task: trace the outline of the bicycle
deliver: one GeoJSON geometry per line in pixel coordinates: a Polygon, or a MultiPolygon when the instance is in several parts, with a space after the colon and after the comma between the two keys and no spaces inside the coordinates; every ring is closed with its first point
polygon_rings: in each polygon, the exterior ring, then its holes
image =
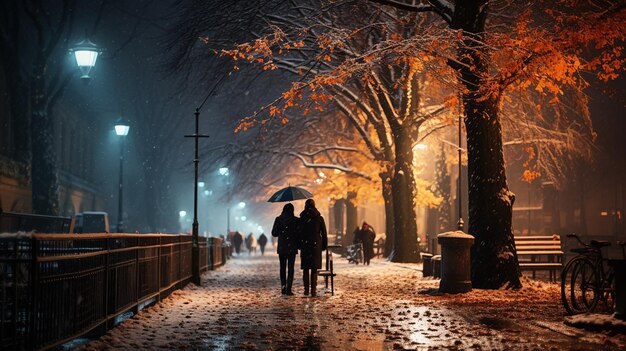
{"type": "Polygon", "coordinates": [[[613,310],[615,292],[614,287],[614,273],[612,268],[607,263],[607,259],[603,257],[601,248],[612,245],[607,241],[601,241],[591,240],[589,244],[584,243],[576,234],[568,234],[567,238],[574,238],[583,246],[569,250],[577,255],[568,261],[561,274],[561,297],[563,305],[569,314],[573,314],[593,312],[602,300],[609,310],[613,310]]]}
{"type": "Polygon", "coordinates": [[[346,256],[349,263],[354,263],[358,265],[359,263],[363,263],[364,259],[363,258],[363,250],[362,245],[363,244],[359,243],[358,244],[348,245],[347,248],[347,252],[346,256]]]}

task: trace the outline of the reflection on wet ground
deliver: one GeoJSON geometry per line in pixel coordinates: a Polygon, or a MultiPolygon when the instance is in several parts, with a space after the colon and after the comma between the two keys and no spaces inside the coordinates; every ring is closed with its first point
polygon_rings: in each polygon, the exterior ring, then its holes
{"type": "Polygon", "coordinates": [[[464,295],[426,294],[419,292],[436,291],[439,281],[422,278],[418,265],[401,265],[375,260],[370,267],[350,265],[340,258],[335,259],[335,269],[338,275],[335,281],[335,297],[322,287],[323,281],[319,282],[319,296],[315,298],[302,296],[301,272],[297,272],[294,287],[295,297],[280,296],[277,255],[235,257],[219,270],[205,273],[202,287],[190,286],[128,320],[105,336],[81,348],[90,350],[113,349],[279,350],[389,350],[400,349],[423,350],[439,349],[462,350],[529,350],[538,349],[617,350],[622,347],[619,338],[608,338],[602,334],[574,332],[561,324],[563,314],[558,303],[558,288],[540,286],[516,292],[475,290],[464,295]]]}

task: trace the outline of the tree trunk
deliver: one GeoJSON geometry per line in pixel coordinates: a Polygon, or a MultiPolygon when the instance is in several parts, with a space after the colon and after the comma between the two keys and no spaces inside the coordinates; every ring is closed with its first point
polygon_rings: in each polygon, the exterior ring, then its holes
{"type": "Polygon", "coordinates": [[[394,175],[392,179],[393,216],[395,229],[394,236],[394,249],[391,258],[391,262],[418,262],[420,259],[419,246],[418,244],[414,194],[415,184],[413,172],[413,155],[411,141],[407,128],[395,128],[393,132],[396,162],[394,168],[394,175]]]}
{"type": "Polygon", "coordinates": [[[472,283],[474,287],[481,288],[496,289],[508,283],[512,287],[520,287],[518,263],[512,230],[512,208],[515,198],[513,193],[509,191],[506,179],[502,146],[502,133],[497,111],[497,101],[487,100],[479,103],[474,99],[465,99],[468,157],[468,173],[470,181],[469,194],[469,233],[476,237],[472,251],[472,283]]]}
{"type": "Polygon", "coordinates": [[[452,214],[451,207],[451,177],[447,166],[443,145],[436,162],[436,187],[437,191],[436,195],[442,197],[442,201],[437,210],[438,214],[436,231],[440,233],[452,230],[455,228],[451,225],[452,214]]]}
{"type": "Polygon", "coordinates": [[[380,174],[382,185],[382,193],[384,201],[385,213],[385,229],[386,233],[384,253],[383,254],[384,257],[389,257],[392,253],[394,245],[394,234],[395,232],[393,208],[393,200],[390,174],[386,172],[380,174]]]}
{"type": "Polygon", "coordinates": [[[45,67],[43,64],[37,64],[34,69],[32,81],[31,108],[31,121],[32,155],[31,167],[32,177],[32,201],[33,213],[45,215],[59,215],[59,191],[57,163],[53,145],[53,126],[52,121],[47,112],[47,97],[45,91],[45,79],[44,81],[45,67]]]}
{"type": "Polygon", "coordinates": [[[358,215],[356,207],[352,201],[355,198],[356,194],[352,192],[347,194],[345,204],[346,202],[346,232],[344,236],[344,245],[351,245],[354,239],[353,232],[355,228],[359,226],[358,221],[357,215],[358,215]]]}
{"type": "Polygon", "coordinates": [[[477,288],[497,289],[506,284],[512,287],[521,287],[518,262],[512,232],[512,206],[515,198],[513,193],[509,191],[506,178],[502,144],[502,134],[498,111],[499,96],[487,95],[490,91],[485,80],[489,72],[489,56],[482,45],[488,11],[488,0],[480,0],[470,2],[458,1],[456,5],[452,23],[452,28],[463,30],[463,44],[456,55],[463,64],[458,67],[461,83],[464,88],[461,97],[464,109],[467,135],[469,191],[469,233],[476,237],[472,250],[472,285],[477,288]]]}

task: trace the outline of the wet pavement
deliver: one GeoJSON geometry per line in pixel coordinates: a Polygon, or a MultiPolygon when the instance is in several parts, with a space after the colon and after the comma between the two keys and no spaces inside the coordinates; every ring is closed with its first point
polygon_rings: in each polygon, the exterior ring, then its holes
{"type": "Polygon", "coordinates": [[[525,280],[525,287],[519,291],[501,290],[491,291],[477,290],[461,295],[437,294],[438,280],[422,278],[419,265],[389,263],[381,260],[373,260],[370,266],[348,264],[344,259],[335,258],[335,296],[325,289],[323,278],[318,283],[318,298],[307,297],[302,294],[301,271],[297,269],[294,287],[295,296],[281,296],[278,275],[278,257],[274,254],[250,256],[246,253],[235,257],[218,270],[204,273],[202,288],[191,285],[126,321],[103,337],[79,348],[89,350],[124,349],[275,350],[388,350],[401,349],[424,350],[622,350],[626,345],[626,335],[607,332],[591,332],[567,326],[563,323],[564,312],[560,304],[558,285],[525,280]]]}

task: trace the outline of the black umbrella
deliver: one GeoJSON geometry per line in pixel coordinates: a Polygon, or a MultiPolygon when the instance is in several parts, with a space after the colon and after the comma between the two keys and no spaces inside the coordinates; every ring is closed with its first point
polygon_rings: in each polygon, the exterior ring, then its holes
{"type": "Polygon", "coordinates": [[[295,200],[312,198],[314,196],[310,192],[300,187],[289,186],[282,189],[273,194],[267,202],[286,202],[295,200]]]}

